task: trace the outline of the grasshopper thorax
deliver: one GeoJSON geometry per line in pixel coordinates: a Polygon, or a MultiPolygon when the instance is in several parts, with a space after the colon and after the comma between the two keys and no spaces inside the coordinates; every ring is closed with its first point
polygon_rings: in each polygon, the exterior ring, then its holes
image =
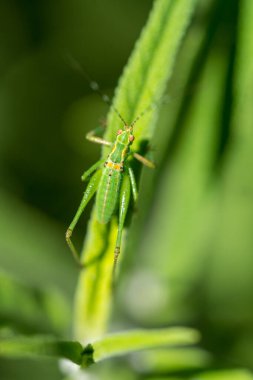
{"type": "Polygon", "coordinates": [[[124,145],[131,145],[134,140],[133,129],[131,126],[124,125],[124,130],[120,129],[117,132],[117,142],[118,142],[124,145]]]}

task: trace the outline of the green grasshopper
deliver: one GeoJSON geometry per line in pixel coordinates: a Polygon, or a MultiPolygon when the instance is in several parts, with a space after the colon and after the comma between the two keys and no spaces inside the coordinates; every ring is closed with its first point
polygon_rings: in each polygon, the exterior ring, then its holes
{"type": "MultiPolygon", "coordinates": [[[[117,237],[114,252],[114,269],[115,269],[121,246],[122,234],[131,196],[131,192],[135,203],[137,202],[138,194],[135,176],[129,162],[133,157],[149,168],[155,168],[154,164],[137,152],[131,150],[131,146],[134,140],[133,130],[136,123],[151,107],[147,107],[131,124],[127,124],[116,108],[111,104],[112,108],[116,113],[123,124],[123,128],[118,130],[115,141],[110,142],[96,135],[95,130],[88,133],[86,137],[89,141],[111,147],[111,150],[106,160],[102,159],[97,162],[88,169],[81,177],[83,182],[90,178],[79,207],[70,225],[66,232],[66,241],[77,263],[82,267],[85,265],[80,262],[80,257],[71,239],[72,233],[77,223],[87,204],[96,192],[96,217],[98,222],[104,224],[109,223],[117,208],[119,212],[117,237]]],[[[101,95],[96,83],[92,81],[91,87],[101,95]]],[[[102,94],[103,99],[109,103],[108,97],[102,94]]]]}

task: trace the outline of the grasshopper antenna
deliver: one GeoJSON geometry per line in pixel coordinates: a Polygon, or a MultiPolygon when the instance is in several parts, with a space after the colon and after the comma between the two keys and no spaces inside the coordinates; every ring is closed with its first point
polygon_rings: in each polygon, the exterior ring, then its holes
{"type": "Polygon", "coordinates": [[[154,108],[158,106],[162,101],[164,99],[165,101],[165,97],[161,97],[158,101],[154,101],[151,103],[145,108],[144,109],[134,120],[130,125],[130,127],[134,127],[134,126],[145,114],[149,112],[154,108]]]}
{"type": "Polygon", "coordinates": [[[72,56],[68,54],[66,57],[71,66],[81,74],[86,80],[89,84],[90,88],[100,96],[105,103],[109,105],[118,116],[124,125],[125,127],[127,124],[126,122],[120,113],[115,106],[114,106],[112,101],[108,95],[103,93],[100,88],[98,83],[91,78],[87,73],[79,62],[72,56]]]}
{"type": "Polygon", "coordinates": [[[138,121],[148,112],[151,111],[152,107],[153,109],[155,105],[156,104],[152,103],[144,109],[134,120],[130,125],[132,128],[137,122],[138,121]]]}
{"type": "Polygon", "coordinates": [[[143,116],[154,108],[158,106],[162,103],[166,103],[165,104],[169,102],[169,96],[167,95],[163,95],[156,101],[151,102],[134,120],[130,125],[130,127],[134,127],[134,126],[143,116]]]}

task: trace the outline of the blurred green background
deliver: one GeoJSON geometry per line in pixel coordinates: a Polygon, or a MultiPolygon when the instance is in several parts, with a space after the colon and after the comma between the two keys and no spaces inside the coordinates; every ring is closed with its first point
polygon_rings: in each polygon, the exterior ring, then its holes
{"type": "MultiPolygon", "coordinates": [[[[233,0],[221,1],[201,0],[181,49],[173,76],[168,87],[169,102],[162,105],[157,134],[151,144],[157,167],[154,174],[145,169],[141,179],[139,208],[131,226],[124,259],[113,320],[116,326],[132,326],[149,327],[169,325],[185,325],[197,327],[203,334],[202,347],[211,353],[214,368],[253,368],[253,181],[251,171],[253,160],[252,106],[246,96],[244,106],[239,105],[236,89],[244,81],[237,63],[244,41],[238,34],[242,25],[240,9],[246,1],[233,0]],[[237,118],[240,109],[242,119],[237,118]]],[[[105,1],[91,0],[56,1],[0,0],[0,161],[1,179],[0,202],[0,319],[2,335],[9,329],[23,333],[46,332],[66,337],[71,336],[71,310],[78,271],[66,246],[64,235],[79,202],[83,188],[80,178],[82,172],[99,158],[100,148],[84,140],[86,132],[96,127],[109,109],[98,96],[91,91],[87,82],[69,63],[68,56],[73,56],[100,85],[104,92],[112,95],[119,77],[151,9],[152,0],[105,1]]],[[[0,360],[0,378],[6,380],[27,378],[54,379],[62,378],[55,361],[0,360]]],[[[150,378],[130,362],[121,362],[119,367],[107,366],[100,378],[110,378],[116,369],[121,368],[123,378],[135,378],[134,371],[139,371],[138,378],[150,378]]],[[[81,244],[91,208],[87,208],[75,238],[81,244]]],[[[253,59],[249,49],[248,61],[243,55],[245,64],[253,59]]],[[[249,69],[249,79],[253,74],[249,69]]]]}

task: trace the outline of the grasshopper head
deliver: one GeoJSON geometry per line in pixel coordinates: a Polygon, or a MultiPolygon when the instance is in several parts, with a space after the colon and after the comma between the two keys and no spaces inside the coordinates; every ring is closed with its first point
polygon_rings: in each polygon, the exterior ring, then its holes
{"type": "Polygon", "coordinates": [[[117,131],[117,141],[121,143],[121,144],[128,145],[132,144],[133,140],[134,142],[133,128],[130,126],[128,126],[126,125],[124,130],[121,129],[117,131]]]}

